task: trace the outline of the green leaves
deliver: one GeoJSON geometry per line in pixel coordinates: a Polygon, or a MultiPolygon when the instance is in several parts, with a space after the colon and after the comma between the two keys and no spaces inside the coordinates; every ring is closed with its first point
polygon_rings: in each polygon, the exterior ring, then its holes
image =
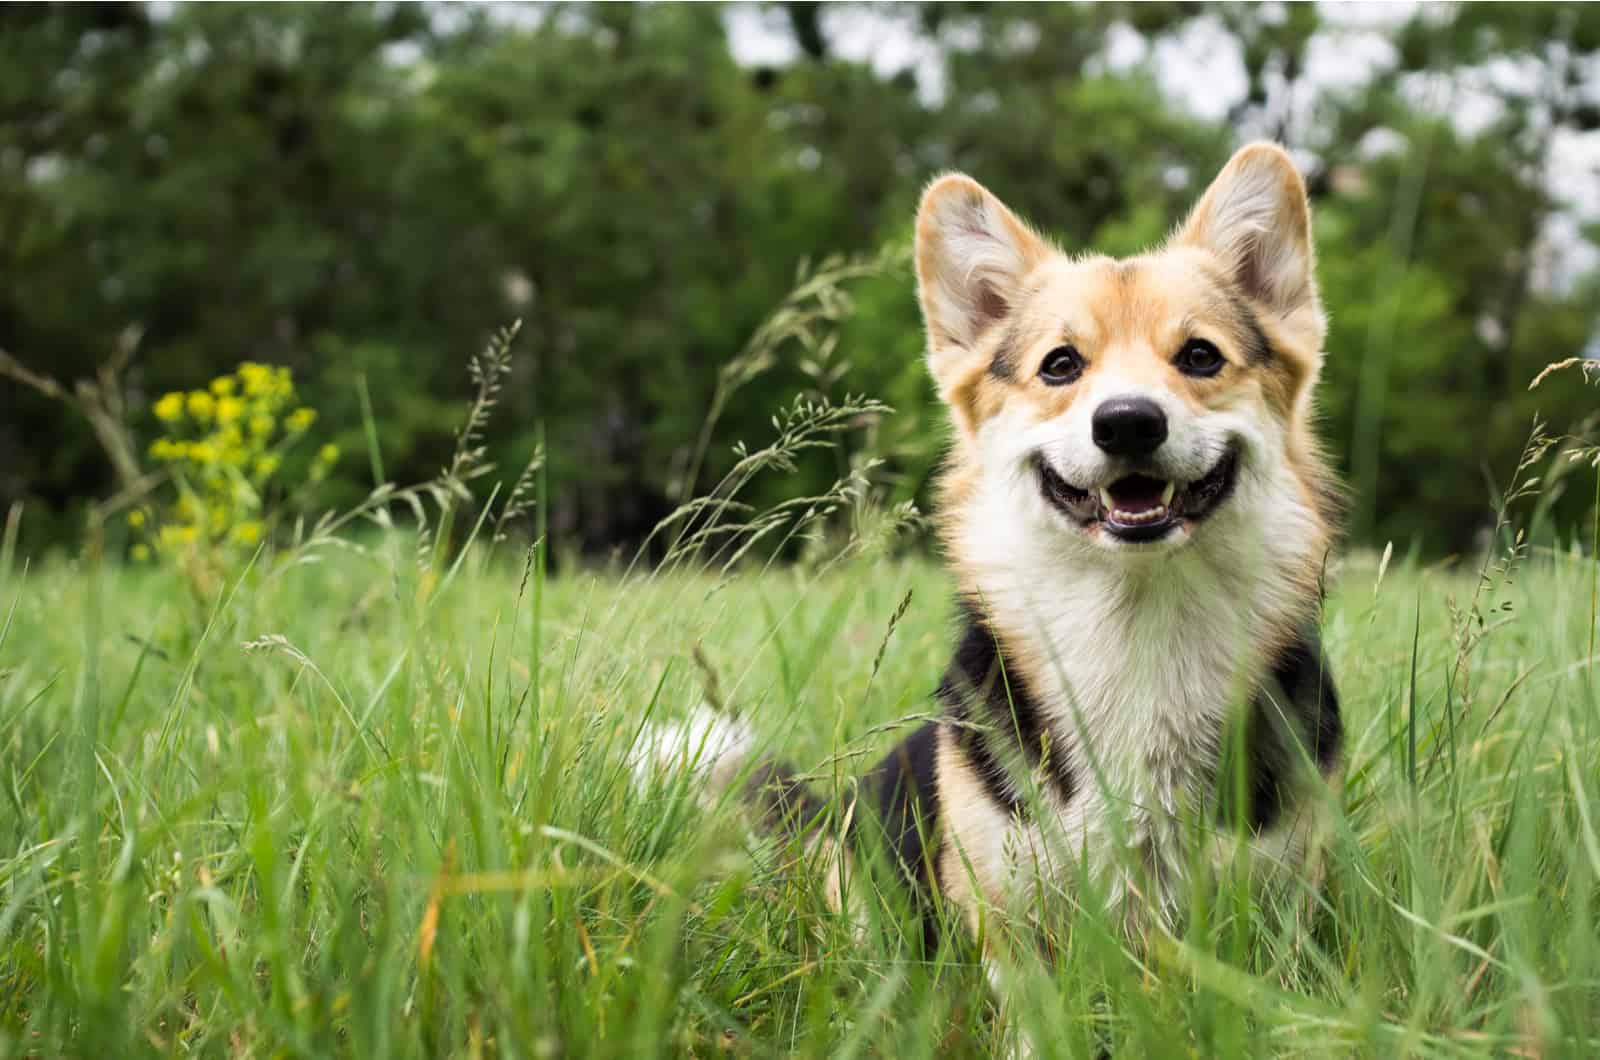
{"type": "MultiPolygon", "coordinates": [[[[346,452],[380,443],[385,476],[418,482],[454,458],[454,407],[473,392],[457,360],[505,320],[524,320],[497,398],[501,410],[473,447],[484,464],[521,467],[545,423],[550,522],[590,553],[638,543],[676,502],[709,488],[735,465],[734,441],[762,437],[769,413],[793,397],[867,393],[895,405],[896,416],[851,440],[849,457],[881,458],[902,499],[922,499],[943,443],[943,416],[926,381],[911,278],[901,259],[918,190],[937,171],[964,167],[1073,251],[1137,252],[1162,238],[1238,138],[1277,135],[1298,152],[1316,201],[1323,288],[1334,329],[1322,395],[1328,436],[1357,488],[1357,535],[1459,550],[1487,510],[1482,465],[1504,476],[1536,406],[1562,431],[1590,409],[1581,391],[1521,392],[1543,364],[1576,354],[1592,332],[1593,283],[1550,283],[1548,234],[1569,220],[1544,179],[1553,148],[1595,125],[1592,75],[1600,18],[1581,4],[1427,6],[1381,40],[1312,6],[1042,5],[879,11],[912,46],[915,76],[889,77],[837,39],[856,25],[791,5],[787,23],[805,59],[760,69],[741,64],[718,9],[690,5],[576,6],[521,19],[495,8],[440,15],[380,6],[205,8],[7,8],[0,56],[0,347],[35,376],[89,381],[124,329],[144,329],[122,386],[136,428],[151,427],[158,395],[195,386],[243,359],[290,367],[346,452]],[[799,263],[878,264],[831,286],[849,297],[784,304],[799,263]],[[1371,56],[1371,82],[1324,84],[1317,59],[1359,43],[1371,56]],[[1200,47],[1217,83],[1175,83],[1170,59],[1200,47]]],[[[68,540],[80,521],[47,525],[42,514],[106,492],[114,479],[96,429],[23,392],[0,424],[0,509],[26,496],[38,540],[68,540]]],[[[758,501],[825,491],[841,472],[837,459],[806,459],[758,501]]],[[[337,503],[358,503],[370,477],[352,460],[325,484],[337,503]]],[[[1586,504],[1575,490],[1552,511],[1551,526],[1571,525],[1586,504]]]]}

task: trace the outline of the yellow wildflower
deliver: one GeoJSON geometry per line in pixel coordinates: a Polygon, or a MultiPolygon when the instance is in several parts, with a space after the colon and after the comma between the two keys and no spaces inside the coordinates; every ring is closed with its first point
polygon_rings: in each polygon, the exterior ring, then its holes
{"type": "Polygon", "coordinates": [[[194,543],[198,536],[198,529],[191,525],[169,525],[162,528],[160,534],[160,545],[164,548],[171,548],[194,543]]]}
{"type": "Polygon", "coordinates": [[[253,397],[261,395],[271,388],[272,380],[271,370],[265,366],[252,362],[243,362],[238,369],[238,376],[243,380],[245,393],[253,397]]]}
{"type": "Polygon", "coordinates": [[[155,404],[153,410],[158,419],[169,423],[177,421],[183,416],[184,395],[176,392],[169,392],[161,397],[155,404]]]}
{"type": "MultiPolygon", "coordinates": [[[[144,507],[124,513],[132,530],[126,551],[131,560],[177,558],[181,566],[196,548],[255,547],[267,539],[263,489],[284,468],[274,438],[286,443],[304,436],[320,421],[316,409],[298,404],[292,371],[287,367],[246,361],[230,374],[219,376],[196,390],[167,393],[152,408],[166,429],[148,447],[152,462],[164,464],[174,472],[177,491],[169,506],[144,507]]],[[[341,456],[338,445],[315,445],[307,477],[314,482],[326,478],[341,456]]]]}
{"type": "Polygon", "coordinates": [[[192,418],[202,423],[208,422],[213,414],[215,403],[209,392],[197,390],[189,394],[186,403],[187,411],[192,418]]]}

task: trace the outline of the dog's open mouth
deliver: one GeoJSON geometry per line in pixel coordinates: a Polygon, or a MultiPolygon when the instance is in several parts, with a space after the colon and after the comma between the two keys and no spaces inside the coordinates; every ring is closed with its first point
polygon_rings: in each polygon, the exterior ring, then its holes
{"type": "Polygon", "coordinates": [[[1089,530],[1099,528],[1118,539],[1130,542],[1146,542],[1160,539],[1187,520],[1192,523],[1204,519],[1225,501],[1235,485],[1238,463],[1238,450],[1232,447],[1203,477],[1184,484],[1143,474],[1129,474],[1093,491],[1074,487],[1054,471],[1042,456],[1037,460],[1043,493],[1054,506],[1089,530]]]}

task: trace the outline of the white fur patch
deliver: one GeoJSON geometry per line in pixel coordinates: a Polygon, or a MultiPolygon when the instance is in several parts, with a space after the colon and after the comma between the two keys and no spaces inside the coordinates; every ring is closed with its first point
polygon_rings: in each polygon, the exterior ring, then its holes
{"type": "Polygon", "coordinates": [[[1011,869],[997,872],[1027,892],[1034,865],[1053,865],[1082,851],[1115,900],[1132,881],[1107,873],[1125,851],[1143,861],[1161,892],[1151,904],[1159,917],[1182,902],[1187,861],[1179,833],[1183,814],[1209,795],[1225,717],[1247,699],[1269,665],[1262,647],[1270,635],[1297,622],[1304,605],[1295,577],[1319,537],[1317,520],[1285,461],[1282,428],[1261,410],[1187,414],[1177,402],[1162,402],[1172,427],[1164,459],[1191,470],[1209,467],[1232,442],[1241,448],[1234,494],[1192,531],[1179,530],[1157,545],[1130,548],[1091,537],[1043,499],[1030,455],[1042,450],[1070,482],[1096,485],[1108,471],[1089,436],[1086,415],[1030,425],[1005,412],[983,424],[977,439],[978,487],[960,511],[953,545],[958,562],[982,597],[980,605],[1027,656],[1045,661],[1034,694],[1078,784],[1075,796],[1051,820],[1034,822],[1012,837],[1011,869]]]}
{"type": "Polygon", "coordinates": [[[655,776],[685,771],[704,786],[709,797],[716,797],[731,786],[751,763],[756,747],[755,735],[745,723],[702,704],[692,709],[684,719],[649,723],[645,728],[633,751],[632,764],[635,777],[642,785],[655,776]]]}

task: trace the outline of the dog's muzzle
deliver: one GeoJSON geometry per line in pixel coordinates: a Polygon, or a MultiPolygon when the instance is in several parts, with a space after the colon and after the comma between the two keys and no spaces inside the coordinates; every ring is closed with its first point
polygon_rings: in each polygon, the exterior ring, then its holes
{"type": "Polygon", "coordinates": [[[1141,472],[1126,475],[1095,489],[1075,487],[1054,470],[1042,453],[1035,457],[1043,495],[1059,511],[1091,532],[1102,529],[1113,538],[1128,542],[1147,542],[1159,540],[1187,521],[1194,525],[1211,514],[1229,497],[1236,483],[1240,453],[1235,443],[1203,477],[1184,483],[1141,472]]]}

